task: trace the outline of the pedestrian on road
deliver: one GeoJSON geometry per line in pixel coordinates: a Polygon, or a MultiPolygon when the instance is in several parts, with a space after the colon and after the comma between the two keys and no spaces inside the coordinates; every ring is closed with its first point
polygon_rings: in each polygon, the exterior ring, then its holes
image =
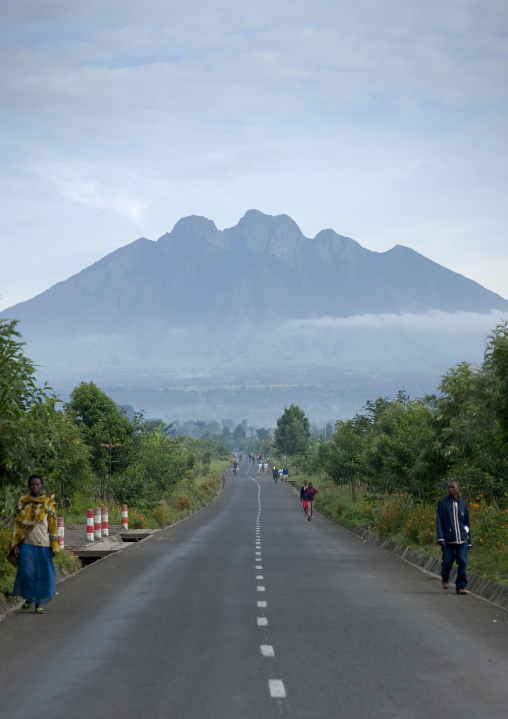
{"type": "Polygon", "coordinates": [[[288,470],[286,466],[285,465],[282,471],[283,471],[283,480],[286,481],[287,481],[288,477],[288,470]]]}
{"type": "Polygon", "coordinates": [[[258,473],[261,474],[262,466],[263,466],[260,460],[258,463],[258,473]]]}
{"type": "Polygon", "coordinates": [[[309,480],[307,489],[305,490],[305,494],[307,502],[307,516],[309,522],[313,519],[313,511],[315,495],[319,492],[318,491],[309,480]]]}
{"type": "Polygon", "coordinates": [[[43,605],[53,600],[56,590],[56,573],[52,558],[59,550],[56,507],[53,496],[43,494],[43,482],[39,475],[30,475],[28,487],[29,491],[19,499],[14,517],[12,537],[9,549],[9,559],[18,569],[12,594],[26,599],[20,611],[28,612],[35,601],[35,613],[40,614],[44,613],[43,605]]]}
{"type": "Polygon", "coordinates": [[[300,490],[300,500],[302,503],[304,514],[304,516],[307,516],[307,502],[306,495],[305,493],[308,486],[308,481],[304,479],[304,482],[300,490]]]}
{"type": "Polygon", "coordinates": [[[459,496],[460,490],[460,482],[456,480],[451,480],[448,485],[448,496],[440,500],[437,506],[436,523],[437,541],[442,550],[442,563],[441,572],[443,589],[448,589],[450,572],[454,562],[457,563],[456,593],[462,595],[467,594],[467,575],[468,553],[472,546],[468,505],[466,501],[459,496]]]}

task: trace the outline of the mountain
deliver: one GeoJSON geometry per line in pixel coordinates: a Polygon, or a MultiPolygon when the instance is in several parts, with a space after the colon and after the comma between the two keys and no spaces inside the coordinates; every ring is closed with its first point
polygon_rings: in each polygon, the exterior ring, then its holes
{"type": "Polygon", "coordinates": [[[123,386],[126,397],[116,393],[115,400],[128,404],[140,387],[149,392],[176,384],[186,377],[205,377],[211,385],[262,384],[268,375],[294,384],[315,376],[316,367],[329,376],[351,371],[377,375],[437,375],[439,363],[461,361],[471,354],[471,338],[478,343],[479,331],[444,334],[438,326],[445,316],[464,313],[484,316],[494,325],[490,312],[508,312],[508,301],[464,277],[399,244],[385,253],[373,252],[327,228],[311,239],[304,236],[295,222],[287,215],[271,216],[250,209],[235,227],[219,231],[211,220],[196,215],[179,220],[173,229],[154,242],[143,237],[113,252],[91,266],[33,298],[1,312],[2,316],[18,319],[31,356],[54,385],[66,390],[81,379],[100,381],[103,386],[123,386]],[[423,318],[434,317],[426,331],[421,331],[423,318]]]}

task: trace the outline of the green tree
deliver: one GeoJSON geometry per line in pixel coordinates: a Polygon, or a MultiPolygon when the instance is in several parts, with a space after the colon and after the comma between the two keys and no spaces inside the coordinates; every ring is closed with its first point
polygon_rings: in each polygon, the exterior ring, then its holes
{"type": "Polygon", "coordinates": [[[143,431],[137,441],[135,461],[130,464],[123,473],[115,475],[113,486],[118,501],[130,503],[142,507],[154,507],[166,493],[170,491],[174,484],[183,479],[190,464],[188,454],[182,445],[175,439],[167,436],[164,432],[155,429],[148,433],[143,431]]]}
{"type": "Polygon", "coordinates": [[[285,408],[283,414],[277,420],[277,426],[274,432],[273,445],[279,456],[284,456],[287,464],[288,458],[293,458],[300,454],[304,458],[309,451],[310,429],[310,423],[303,410],[292,403],[289,408],[285,408]]]}
{"type": "Polygon", "coordinates": [[[50,387],[37,387],[34,364],[25,356],[16,321],[2,320],[0,322],[0,492],[4,500],[25,485],[30,473],[37,472],[42,475],[49,489],[58,493],[60,501],[65,500],[67,491],[87,481],[89,474],[88,453],[78,429],[74,427],[66,414],[57,409],[58,399],[49,393],[50,387]]]}
{"type": "Polygon", "coordinates": [[[232,435],[233,441],[237,444],[239,443],[246,438],[246,431],[244,425],[240,423],[241,424],[237,424],[233,431],[232,435]]]}
{"type": "Polygon", "coordinates": [[[508,451],[508,319],[506,321],[497,325],[493,332],[488,338],[484,358],[483,370],[488,380],[486,387],[486,400],[492,412],[496,425],[495,429],[503,452],[508,451]]]}
{"type": "Polygon", "coordinates": [[[356,499],[356,484],[362,475],[363,463],[363,454],[365,447],[365,434],[362,422],[355,420],[337,421],[335,432],[330,442],[323,445],[321,452],[325,467],[328,474],[336,484],[350,484],[353,499],[356,499]]]}
{"type": "Polygon", "coordinates": [[[90,452],[92,469],[102,480],[109,474],[110,460],[108,445],[116,445],[111,454],[113,472],[124,470],[131,460],[133,452],[134,436],[139,429],[139,417],[136,424],[132,424],[123,412],[119,410],[113,400],[92,382],[88,383],[82,382],[70,393],[70,400],[66,407],[67,411],[73,419],[76,426],[81,428],[84,440],[90,452]]]}

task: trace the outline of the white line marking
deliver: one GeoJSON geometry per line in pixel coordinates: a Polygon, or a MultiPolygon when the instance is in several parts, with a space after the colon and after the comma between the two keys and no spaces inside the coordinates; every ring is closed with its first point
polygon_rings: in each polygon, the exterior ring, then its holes
{"type": "Polygon", "coordinates": [[[256,567],[254,567],[258,570],[262,570],[263,569],[262,565],[256,565],[256,567]]]}
{"type": "Polygon", "coordinates": [[[266,591],[265,590],[265,587],[263,586],[257,586],[257,591],[262,592],[266,591]]]}
{"type": "Polygon", "coordinates": [[[258,601],[257,604],[258,607],[261,608],[266,608],[267,606],[267,602],[265,601],[258,601]]]}
{"type": "Polygon", "coordinates": [[[286,698],[286,692],[283,681],[275,679],[273,680],[269,680],[269,686],[270,696],[273,698],[286,698]]]}
{"type": "Polygon", "coordinates": [[[268,657],[273,657],[275,656],[273,646],[271,645],[260,645],[261,652],[263,656],[268,657]]]}
{"type": "Polygon", "coordinates": [[[256,580],[263,580],[264,578],[264,576],[262,575],[257,575],[256,578],[256,580]]]}
{"type": "Polygon", "coordinates": [[[268,624],[268,619],[265,617],[258,617],[257,620],[257,626],[267,626],[268,624]]]}
{"type": "Polygon", "coordinates": [[[261,555],[261,551],[256,551],[255,554],[256,556],[260,556],[261,555]]]}

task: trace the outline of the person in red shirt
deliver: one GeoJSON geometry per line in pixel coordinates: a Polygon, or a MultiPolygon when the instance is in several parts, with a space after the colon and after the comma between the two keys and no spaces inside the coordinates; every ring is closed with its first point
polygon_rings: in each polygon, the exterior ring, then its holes
{"type": "Polygon", "coordinates": [[[312,484],[312,482],[309,482],[307,487],[305,491],[305,495],[307,502],[307,518],[309,522],[313,517],[313,511],[315,495],[319,492],[312,484]]]}

